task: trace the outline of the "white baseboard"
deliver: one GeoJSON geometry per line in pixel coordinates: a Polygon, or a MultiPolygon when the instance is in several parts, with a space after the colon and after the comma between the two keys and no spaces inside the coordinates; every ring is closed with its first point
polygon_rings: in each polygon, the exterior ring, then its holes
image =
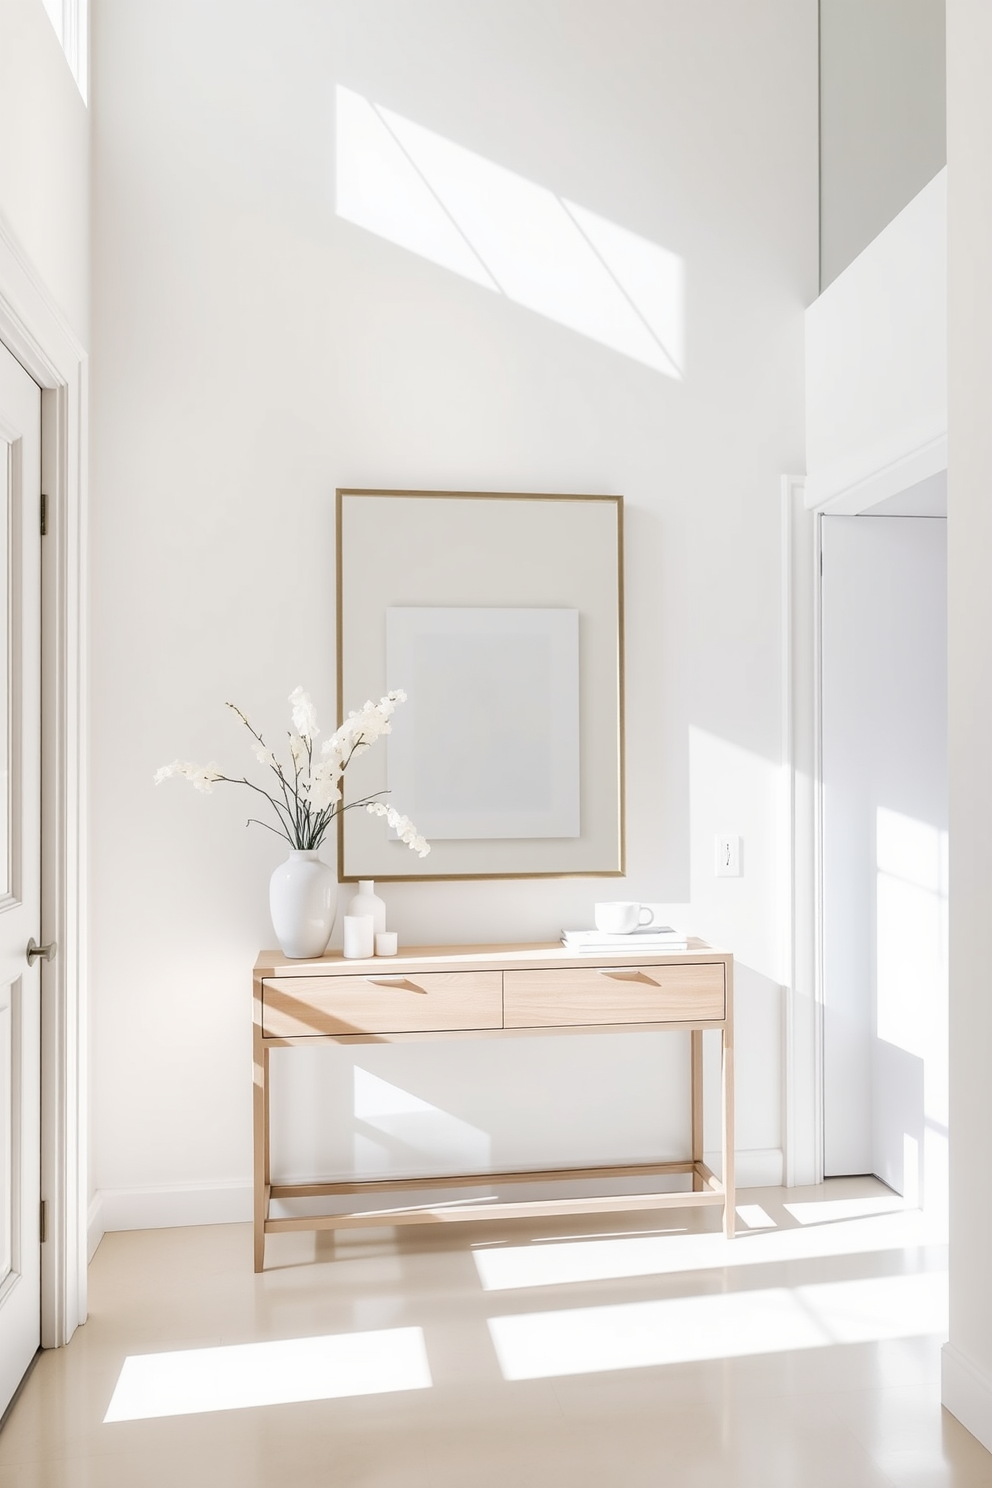
{"type": "MultiPolygon", "coordinates": [[[[768,1149],[737,1149],[735,1155],[735,1185],[738,1189],[782,1186],[784,1182],[784,1156],[781,1148],[768,1149]]],[[[722,1157],[719,1151],[704,1153],[704,1160],[717,1175],[722,1171],[722,1157]]]]}
{"type": "Polygon", "coordinates": [[[250,1184],[239,1182],[154,1186],[130,1189],[103,1189],[98,1192],[90,1208],[89,1237],[91,1256],[105,1233],[111,1231],[162,1228],[244,1222],[252,1219],[252,1189],[250,1184]]]}
{"type": "Polygon", "coordinates": [[[102,1220],[102,1203],[100,1194],[96,1192],[89,1206],[87,1224],[87,1263],[91,1262],[105,1232],[102,1220]]]}
{"type": "Polygon", "coordinates": [[[987,1450],[992,1451],[992,1379],[951,1343],[947,1343],[942,1347],[941,1366],[941,1396],[943,1405],[987,1450]]]}

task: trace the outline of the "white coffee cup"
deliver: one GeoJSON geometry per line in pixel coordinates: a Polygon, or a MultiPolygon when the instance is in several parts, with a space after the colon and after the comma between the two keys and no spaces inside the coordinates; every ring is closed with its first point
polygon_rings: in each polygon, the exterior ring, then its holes
{"type": "Polygon", "coordinates": [[[605,901],[596,903],[594,909],[595,927],[603,933],[618,934],[628,934],[640,926],[645,926],[651,923],[654,917],[654,913],[650,906],[631,901],[605,901]]]}
{"type": "Polygon", "coordinates": [[[347,916],[343,917],[343,956],[348,959],[373,957],[374,952],[374,919],[372,915],[347,916]]]}

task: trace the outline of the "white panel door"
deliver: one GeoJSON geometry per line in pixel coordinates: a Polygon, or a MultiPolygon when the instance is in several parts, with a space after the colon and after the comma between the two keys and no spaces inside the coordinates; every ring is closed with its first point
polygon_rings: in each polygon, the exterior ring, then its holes
{"type": "Polygon", "coordinates": [[[4,1410],[40,1343],[40,961],[29,967],[25,953],[30,938],[40,939],[40,492],[41,392],[7,350],[0,345],[0,1411],[4,1410]]]}
{"type": "Polygon", "coordinates": [[[825,1175],[874,1173],[913,1203],[922,1199],[924,1172],[931,1194],[942,1187],[946,1142],[947,1015],[946,1002],[947,820],[946,522],[939,518],[828,516],[823,519],[822,640],[824,1074],[825,1175]]]}

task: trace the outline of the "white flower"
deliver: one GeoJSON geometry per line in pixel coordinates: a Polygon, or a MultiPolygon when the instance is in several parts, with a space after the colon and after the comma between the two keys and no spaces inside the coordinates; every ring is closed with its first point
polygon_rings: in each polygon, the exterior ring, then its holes
{"type": "Polygon", "coordinates": [[[348,745],[346,731],[344,727],[338,729],[335,733],[324,741],[321,750],[322,756],[326,759],[343,760],[348,752],[348,745]]]}
{"type": "Polygon", "coordinates": [[[309,798],[313,806],[318,810],[324,810],[335,802],[341,799],[341,790],[329,780],[312,783],[309,793],[309,798]]]}
{"type": "Polygon", "coordinates": [[[214,761],[203,767],[190,766],[186,778],[190,780],[196,789],[205,793],[212,793],[213,784],[223,779],[222,773],[214,761]]]}
{"type": "Polygon", "coordinates": [[[268,749],[261,740],[255,740],[252,744],[252,750],[257,760],[261,763],[276,769],[278,768],[278,763],[272,750],[268,749]]]}
{"type": "MultiPolygon", "coordinates": [[[[266,799],[271,805],[275,821],[271,829],[300,851],[319,848],[335,816],[350,807],[343,799],[341,780],[351,760],[391,730],[390,719],[397,705],[406,700],[405,692],[392,690],[375,703],[368,699],[361,709],[351,713],[338,730],[323,743],[319,756],[313,758],[312,743],[319,731],[313,702],[300,686],[290,696],[293,729],[289,734],[289,749],[294,767],[286,774],[275,751],[270,750],[242,710],[230,701],[227,705],[251,735],[251,749],[258,763],[273,770],[278,778],[278,790],[269,791],[243,777],[226,777],[213,761],[204,767],[178,759],[160,768],[154,776],[156,784],[175,775],[187,779],[198,790],[209,794],[216,782],[245,785],[266,799]]],[[[360,799],[352,803],[356,808],[365,804],[377,816],[385,817],[404,843],[425,857],[431,848],[410,820],[391,806],[360,799]]]]}
{"type": "Polygon", "coordinates": [[[389,718],[397,703],[404,701],[406,694],[397,691],[387,694],[376,704],[369,699],[361,710],[350,712],[347,719],[322,746],[322,753],[329,758],[336,758],[344,762],[364,752],[382,735],[391,732],[389,718]]]}
{"type": "Polygon", "coordinates": [[[339,762],[331,760],[319,760],[313,768],[308,794],[311,802],[319,811],[341,798],[339,782],[343,773],[339,762]]]}
{"type": "Polygon", "coordinates": [[[431,849],[425,838],[418,834],[411,820],[397,811],[393,806],[378,801],[369,803],[366,809],[370,814],[386,818],[388,826],[396,831],[401,840],[413,850],[417,851],[421,858],[427,856],[431,849]]]}
{"type": "Polygon", "coordinates": [[[211,793],[214,783],[224,778],[216,763],[212,762],[205,766],[199,766],[191,762],[176,760],[156,771],[154,779],[156,784],[167,778],[179,776],[190,781],[196,789],[204,793],[211,793]]]}
{"type": "Polygon", "coordinates": [[[297,687],[290,696],[289,700],[292,706],[292,717],[293,727],[302,738],[312,741],[319,732],[316,716],[316,710],[309,696],[301,687],[297,687]]]}

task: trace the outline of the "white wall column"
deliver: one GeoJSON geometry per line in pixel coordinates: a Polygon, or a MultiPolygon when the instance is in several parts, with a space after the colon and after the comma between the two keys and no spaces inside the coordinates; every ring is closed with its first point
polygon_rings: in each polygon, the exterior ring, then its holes
{"type": "Polygon", "coordinates": [[[992,1272],[988,1262],[992,1221],[992,1087],[989,1078],[992,1032],[989,957],[989,925],[992,902],[992,585],[989,580],[992,528],[992,254],[992,95],[987,84],[992,55],[992,9],[985,0],[947,0],[948,119],[949,411],[949,727],[951,895],[950,968],[950,1153],[950,1337],[943,1356],[943,1403],[992,1450],[992,1272]]]}

